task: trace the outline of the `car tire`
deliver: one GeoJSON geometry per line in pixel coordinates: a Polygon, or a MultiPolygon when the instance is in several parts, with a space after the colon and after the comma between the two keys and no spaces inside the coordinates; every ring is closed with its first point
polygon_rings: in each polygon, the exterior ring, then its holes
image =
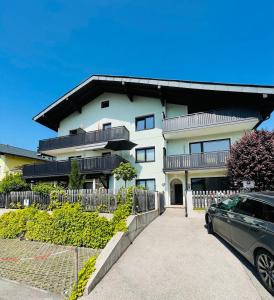
{"type": "Polygon", "coordinates": [[[213,227],[212,220],[210,216],[211,215],[207,215],[207,219],[206,217],[207,221],[207,228],[208,234],[213,234],[214,232],[213,227]]]}
{"type": "Polygon", "coordinates": [[[265,288],[274,296],[274,257],[268,251],[264,250],[261,250],[257,252],[255,260],[255,265],[261,281],[265,288]]]}

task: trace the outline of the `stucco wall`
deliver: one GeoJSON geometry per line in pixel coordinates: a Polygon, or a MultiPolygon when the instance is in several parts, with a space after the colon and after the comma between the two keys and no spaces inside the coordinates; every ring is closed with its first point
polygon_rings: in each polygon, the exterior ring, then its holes
{"type": "MultiPolygon", "coordinates": [[[[82,109],[82,113],[74,113],[63,120],[60,124],[58,134],[60,136],[69,134],[69,130],[80,127],[87,131],[102,129],[104,123],[111,123],[113,127],[120,126],[124,126],[130,131],[130,140],[138,145],[130,151],[116,151],[115,153],[130,161],[137,169],[139,179],[146,179],[155,178],[156,182],[156,189],[163,192],[163,184],[165,180],[165,176],[163,172],[163,148],[165,144],[162,134],[162,116],[163,108],[160,100],[158,99],[143,97],[135,97],[132,103],[127,96],[122,94],[118,94],[104,93],[86,105],[82,109]],[[155,162],[135,163],[135,148],[149,147],[155,145],[155,162]],[[155,118],[155,128],[149,130],[135,131],[135,118],[141,116],[154,114],[155,118]],[[101,109],[101,103],[103,100],[109,100],[109,107],[101,109]]],[[[70,156],[80,155],[83,157],[88,157],[97,156],[110,150],[106,150],[76,152],[63,155],[58,155],[56,159],[65,159],[70,156]]],[[[123,184],[122,182],[116,182],[111,177],[110,182],[110,188],[117,188],[123,184]]]]}
{"type": "Polygon", "coordinates": [[[29,158],[15,156],[9,155],[1,155],[0,158],[0,180],[4,178],[9,172],[13,171],[13,169],[20,167],[26,164],[41,163],[43,163],[39,160],[37,160],[29,158]]]}
{"type": "Polygon", "coordinates": [[[166,116],[167,118],[171,118],[181,116],[187,115],[188,110],[186,105],[181,105],[169,103],[167,103],[166,106],[166,116]]]}
{"type": "Polygon", "coordinates": [[[167,143],[167,155],[188,154],[189,154],[189,144],[194,142],[205,141],[221,139],[225,139],[230,138],[232,144],[243,136],[244,132],[240,131],[241,132],[234,132],[227,134],[222,134],[206,135],[206,134],[202,136],[192,138],[192,137],[181,139],[168,140],[167,143]]]}

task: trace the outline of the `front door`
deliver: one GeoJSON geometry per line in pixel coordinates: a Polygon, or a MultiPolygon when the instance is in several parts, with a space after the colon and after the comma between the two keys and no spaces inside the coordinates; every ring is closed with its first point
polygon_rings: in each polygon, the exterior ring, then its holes
{"type": "Polygon", "coordinates": [[[182,205],[183,203],[183,199],[182,184],[176,184],[174,185],[175,197],[175,204],[178,205],[182,205]]]}

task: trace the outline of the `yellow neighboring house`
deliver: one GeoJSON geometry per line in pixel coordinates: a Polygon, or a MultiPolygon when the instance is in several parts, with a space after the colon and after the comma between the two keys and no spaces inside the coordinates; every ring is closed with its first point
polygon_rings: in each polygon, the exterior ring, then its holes
{"type": "Polygon", "coordinates": [[[43,161],[48,160],[46,157],[41,157],[37,152],[24,149],[3,144],[0,144],[0,181],[8,174],[17,172],[21,172],[22,166],[27,164],[40,163],[43,161]]]}

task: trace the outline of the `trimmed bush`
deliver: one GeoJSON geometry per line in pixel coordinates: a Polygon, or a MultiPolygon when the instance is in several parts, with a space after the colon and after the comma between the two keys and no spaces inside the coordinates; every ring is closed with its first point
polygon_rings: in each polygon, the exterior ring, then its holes
{"type": "Polygon", "coordinates": [[[11,211],[2,215],[0,218],[0,238],[15,238],[20,236],[24,236],[24,235],[27,230],[27,224],[28,222],[33,220],[38,211],[37,209],[33,207],[29,207],[29,208],[22,209],[15,211],[11,211]]]}
{"type": "Polygon", "coordinates": [[[112,220],[106,218],[99,215],[98,212],[83,212],[82,208],[80,203],[71,204],[69,203],[58,203],[59,208],[54,209],[51,215],[48,211],[41,211],[34,207],[31,207],[6,213],[0,217],[0,238],[9,238],[24,237],[29,240],[48,242],[61,245],[67,245],[80,246],[94,248],[104,248],[113,235],[118,231],[127,231],[126,218],[130,215],[132,210],[133,188],[129,188],[119,192],[118,198],[120,203],[114,213],[112,220]],[[126,200],[122,202],[122,193],[126,193],[126,200]]]}

